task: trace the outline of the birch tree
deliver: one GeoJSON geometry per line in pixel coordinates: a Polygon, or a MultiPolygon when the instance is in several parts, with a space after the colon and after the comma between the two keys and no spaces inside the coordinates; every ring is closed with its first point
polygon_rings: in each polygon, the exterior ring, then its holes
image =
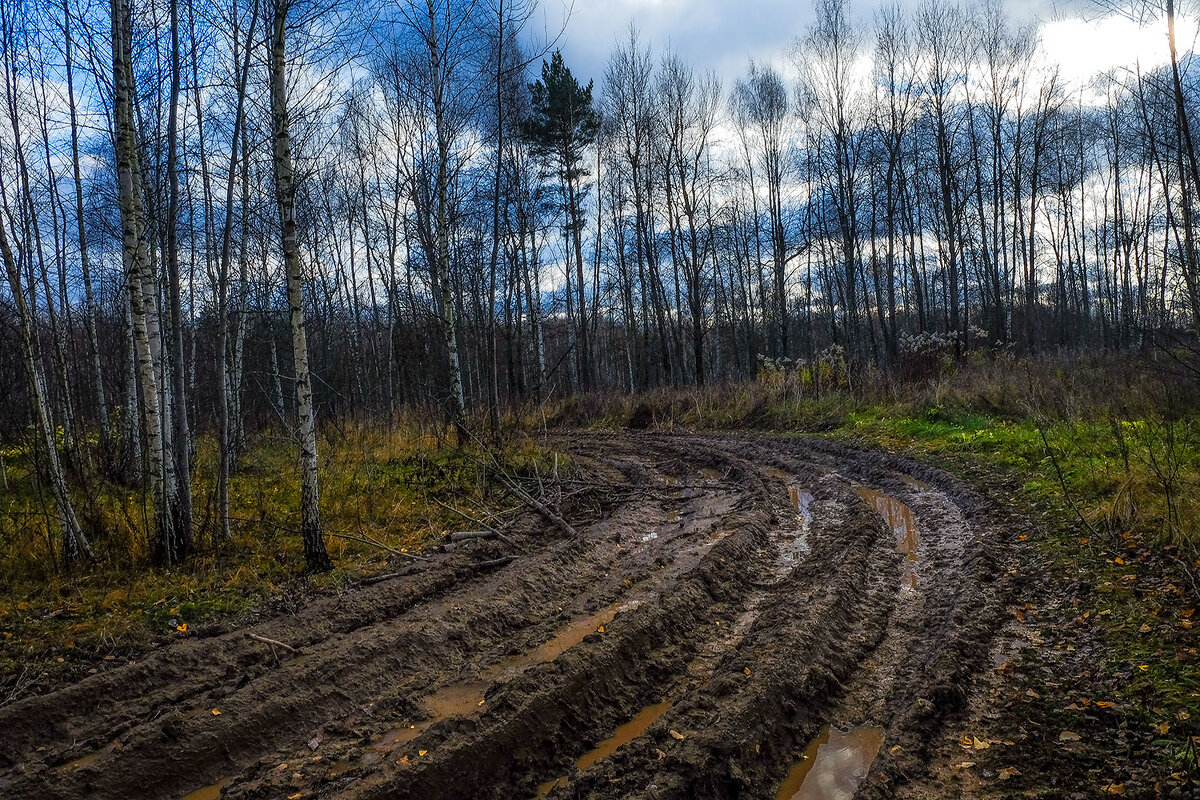
{"type": "Polygon", "coordinates": [[[288,16],[293,6],[292,0],[273,0],[269,74],[270,82],[272,153],[276,202],[280,227],[280,245],[286,284],[295,375],[295,397],[297,416],[296,438],[300,454],[301,490],[301,536],[308,570],[315,572],[329,571],[333,566],[326,550],[322,533],[319,503],[319,473],[315,411],[303,303],[303,286],[295,207],[296,189],[289,124],[287,53],[288,16]]]}
{"type": "Polygon", "coordinates": [[[175,461],[168,448],[166,426],[171,423],[163,411],[164,394],[161,390],[163,347],[159,310],[160,287],[151,265],[144,212],[142,176],[133,95],[135,85],[132,64],[132,26],[129,0],[111,0],[114,134],[118,190],[122,229],[122,250],[126,287],[129,297],[131,327],[142,418],[146,436],[146,484],[152,500],[154,517],[153,548],[156,560],[164,564],[179,563],[186,555],[188,542],[179,504],[175,461]]]}

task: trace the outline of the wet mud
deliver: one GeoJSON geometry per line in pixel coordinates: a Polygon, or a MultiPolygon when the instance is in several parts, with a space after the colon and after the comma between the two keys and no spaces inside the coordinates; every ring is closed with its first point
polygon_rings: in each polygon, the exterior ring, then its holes
{"type": "Polygon", "coordinates": [[[942,472],[894,456],[858,451],[817,439],[636,434],[562,434],[554,446],[570,454],[576,480],[595,484],[563,510],[580,537],[570,540],[531,514],[519,519],[508,542],[481,540],[433,557],[380,584],[353,589],[244,630],[211,630],[64,688],[0,708],[0,797],[193,800],[201,798],[497,798],[885,798],[901,782],[921,779],[933,736],[962,709],[972,675],[989,668],[989,641],[1003,618],[1005,534],[978,492],[942,472]],[[487,572],[470,564],[504,556],[515,559],[487,572]],[[246,633],[290,644],[292,652],[273,647],[246,633]]]}

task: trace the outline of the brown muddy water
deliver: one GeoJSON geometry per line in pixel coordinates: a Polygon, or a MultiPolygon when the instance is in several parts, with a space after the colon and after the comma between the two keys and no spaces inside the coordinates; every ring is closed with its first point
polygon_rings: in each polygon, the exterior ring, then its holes
{"type": "MultiPolygon", "coordinates": [[[[673,706],[673,701],[668,700],[644,707],[628,722],[618,727],[612,735],[576,761],[574,767],[581,771],[610,756],[620,748],[642,735],[649,727],[673,706]]],[[[544,783],[538,787],[536,798],[543,798],[557,786],[565,786],[570,782],[567,776],[561,776],[544,783]]]]}
{"type": "Polygon", "coordinates": [[[62,764],[57,768],[63,771],[77,769],[82,769],[99,760],[103,757],[110,754],[116,747],[111,745],[99,749],[91,753],[62,764]]]}
{"type": "Polygon", "coordinates": [[[884,730],[878,727],[857,726],[844,733],[833,726],[827,726],[806,748],[800,760],[794,764],[775,795],[775,800],[851,800],[865,777],[884,740],[884,730]]]}
{"type": "Polygon", "coordinates": [[[218,782],[198,789],[180,798],[180,800],[216,800],[225,786],[231,781],[228,777],[218,782]]]}
{"type": "Polygon", "coordinates": [[[811,505],[814,499],[812,493],[794,482],[794,475],[782,469],[772,467],[763,471],[766,475],[785,484],[788,492],[789,502],[795,512],[795,518],[799,525],[799,532],[786,532],[776,560],[775,571],[780,577],[791,571],[809,550],[808,536],[813,520],[811,505]]]}
{"type": "Polygon", "coordinates": [[[515,674],[531,666],[550,662],[594,633],[603,633],[606,627],[618,614],[636,608],[642,601],[634,599],[616,603],[570,624],[545,643],[525,653],[504,659],[482,670],[478,679],[447,685],[421,700],[421,704],[430,715],[425,719],[393,728],[373,742],[370,749],[358,759],[341,760],[331,767],[330,775],[335,776],[348,771],[358,763],[368,765],[379,761],[399,746],[412,741],[434,724],[451,717],[469,715],[484,705],[486,689],[498,680],[515,674]]]}
{"type": "Polygon", "coordinates": [[[914,590],[917,585],[916,564],[918,560],[918,550],[920,543],[917,523],[911,510],[908,506],[892,497],[876,490],[865,486],[857,486],[855,492],[883,518],[895,535],[897,551],[905,556],[902,572],[902,584],[914,590]]]}

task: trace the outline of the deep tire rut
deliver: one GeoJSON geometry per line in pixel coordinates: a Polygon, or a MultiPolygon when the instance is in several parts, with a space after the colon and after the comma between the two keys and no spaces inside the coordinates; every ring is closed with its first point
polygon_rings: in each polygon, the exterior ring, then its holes
{"type": "Polygon", "coordinates": [[[1003,616],[1005,535],[990,521],[998,517],[972,488],[934,469],[893,456],[860,451],[819,440],[750,437],[578,434],[561,436],[556,445],[571,454],[578,478],[598,485],[588,519],[571,518],[581,537],[570,541],[529,514],[516,527],[517,553],[497,542],[479,542],[413,567],[397,578],[313,602],[295,614],[258,623],[247,632],[294,645],[295,652],[278,651],[236,629],[184,641],[140,660],[0,710],[0,796],[27,798],[181,798],[195,790],[232,798],[532,798],[539,788],[553,798],[768,798],[821,726],[872,725],[884,730],[884,742],[858,794],[886,797],[897,782],[922,772],[932,734],[962,707],[970,678],[986,660],[988,642],[1003,616]],[[918,546],[907,555],[898,552],[897,535],[863,487],[904,508],[918,546]],[[654,711],[623,746],[588,752],[647,709],[654,711]],[[510,553],[518,558],[492,572],[474,573],[468,563],[510,553]]]}

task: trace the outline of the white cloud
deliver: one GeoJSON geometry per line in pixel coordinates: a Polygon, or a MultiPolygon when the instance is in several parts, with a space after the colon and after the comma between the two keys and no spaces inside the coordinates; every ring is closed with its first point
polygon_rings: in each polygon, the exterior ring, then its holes
{"type": "MultiPolygon", "coordinates": [[[[1086,85],[1094,76],[1112,70],[1132,70],[1138,67],[1146,71],[1165,65],[1169,60],[1166,20],[1154,20],[1143,26],[1125,17],[1114,15],[1104,18],[1087,20],[1081,18],[1061,19],[1043,24],[1041,30],[1045,56],[1051,62],[1059,65],[1061,77],[1076,88],[1086,85]]],[[[1181,53],[1191,49],[1198,32],[1193,20],[1179,19],[1176,26],[1177,44],[1181,53]]]]}
{"type": "MultiPolygon", "coordinates": [[[[720,76],[727,90],[744,71],[750,58],[787,68],[787,53],[813,19],[813,0],[542,0],[546,30],[557,31],[570,8],[570,17],[559,44],[572,70],[580,78],[602,84],[605,66],[614,47],[626,39],[630,22],[638,28],[642,42],[659,55],[668,45],[698,69],[712,69],[720,76]]],[[[1154,69],[1168,62],[1165,20],[1153,20],[1143,26],[1118,15],[1086,15],[1097,7],[1088,0],[1066,0],[1052,5],[1053,0],[1007,0],[1006,7],[1015,26],[1040,16],[1049,19],[1040,25],[1043,63],[1059,64],[1061,78],[1072,88],[1085,87],[1095,75],[1113,69],[1154,69]]],[[[885,0],[853,0],[851,15],[862,36],[864,57],[871,55],[874,33],[874,14],[885,0]]],[[[1200,33],[1193,19],[1177,19],[1177,44],[1181,54],[1193,50],[1200,33]]],[[[909,13],[915,12],[921,0],[900,0],[909,13]]]]}

